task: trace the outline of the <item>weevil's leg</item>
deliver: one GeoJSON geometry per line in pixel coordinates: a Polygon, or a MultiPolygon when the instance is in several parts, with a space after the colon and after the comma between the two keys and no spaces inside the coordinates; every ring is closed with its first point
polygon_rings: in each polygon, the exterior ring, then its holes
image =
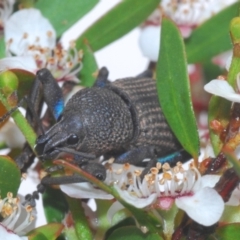
{"type": "Polygon", "coordinates": [[[53,77],[51,73],[48,69],[44,68],[44,69],[39,70],[36,75],[37,80],[38,80],[42,83],[43,87],[43,94],[44,100],[47,104],[55,119],[56,120],[58,119],[62,112],[64,108],[64,104],[63,95],[62,91],[57,82],[53,77]]]}
{"type": "MultiPolygon", "coordinates": [[[[26,195],[25,200],[25,204],[27,203],[32,206],[34,207],[36,204],[35,200],[36,201],[39,197],[39,193],[43,193],[48,185],[54,185],[67,184],[84,182],[88,182],[85,178],[79,175],[75,174],[69,176],[54,177],[48,176],[44,177],[41,181],[41,182],[37,187],[37,191],[35,191],[31,194],[26,195]]],[[[81,166],[81,169],[90,174],[98,179],[98,180],[103,181],[106,179],[106,169],[103,165],[99,163],[91,162],[92,163],[88,163],[81,166]]],[[[57,170],[59,170],[57,166],[56,165],[57,170]]],[[[60,167],[60,170],[62,170],[62,167],[60,167]]]]}
{"type": "Polygon", "coordinates": [[[141,147],[134,148],[129,151],[126,152],[117,157],[116,158],[114,162],[117,163],[122,163],[120,164],[129,163],[134,165],[138,165],[141,164],[143,160],[149,158],[151,159],[155,157],[154,147],[148,146],[139,146],[141,147]]]}
{"type": "Polygon", "coordinates": [[[99,72],[94,85],[95,86],[103,88],[104,87],[108,84],[109,84],[110,80],[109,82],[108,77],[109,73],[106,67],[102,67],[99,71],[99,72]]]}
{"type": "Polygon", "coordinates": [[[178,151],[167,155],[162,157],[160,157],[156,160],[162,164],[167,163],[172,167],[176,165],[178,161],[183,163],[191,159],[192,158],[190,154],[186,151],[183,149],[182,149],[178,151]]]}

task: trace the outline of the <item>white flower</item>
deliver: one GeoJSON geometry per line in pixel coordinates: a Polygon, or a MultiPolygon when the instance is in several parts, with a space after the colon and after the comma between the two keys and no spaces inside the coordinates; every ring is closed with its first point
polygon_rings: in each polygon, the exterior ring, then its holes
{"type": "Polygon", "coordinates": [[[144,56],[148,58],[152,61],[156,62],[158,59],[160,44],[160,27],[158,26],[151,25],[143,28],[141,34],[140,33],[139,44],[141,49],[144,56]]]}
{"type": "Polygon", "coordinates": [[[212,16],[236,1],[236,0],[197,0],[191,1],[193,0],[162,0],[161,3],[162,10],[164,14],[170,17],[173,21],[177,23],[178,26],[184,26],[195,27],[199,25],[206,20],[212,17],[212,16]]]}
{"type": "Polygon", "coordinates": [[[11,15],[13,10],[13,6],[15,2],[15,0],[0,0],[0,31],[3,31],[5,23],[8,19],[10,15],[11,15]]]}
{"type": "MultiPolygon", "coordinates": [[[[221,217],[224,207],[224,202],[218,193],[212,188],[218,180],[220,176],[213,176],[209,175],[202,177],[196,168],[191,167],[185,171],[179,163],[177,167],[171,169],[166,163],[163,167],[164,174],[158,176],[158,172],[160,167],[151,169],[151,173],[146,175],[142,181],[140,177],[142,170],[128,164],[122,165],[114,165],[108,168],[105,183],[109,185],[113,185],[123,199],[128,203],[138,208],[160,208],[168,210],[172,205],[175,202],[177,206],[183,210],[195,221],[205,226],[209,226],[217,222],[221,217]]],[[[74,189],[69,185],[61,185],[61,190],[71,197],[80,198],[88,198],[88,197],[109,199],[107,195],[101,190],[96,191],[90,184],[83,191],[83,183],[78,183],[74,189]]],[[[111,215],[114,213],[108,213],[108,218],[111,215]]],[[[113,212],[112,208],[108,211],[113,212]]]]}
{"type": "Polygon", "coordinates": [[[237,77],[237,90],[236,92],[233,88],[227,81],[223,80],[214,79],[204,86],[204,90],[210,93],[226,99],[233,102],[240,102],[240,93],[239,95],[240,87],[240,74],[238,74],[237,77]]]}
{"type": "MultiPolygon", "coordinates": [[[[13,198],[12,194],[8,193],[6,198],[0,200],[0,212],[1,216],[3,219],[1,222],[1,226],[0,237],[1,235],[2,234],[6,234],[3,228],[4,227],[6,228],[8,232],[12,232],[16,234],[21,236],[25,234],[33,228],[33,221],[35,218],[32,212],[33,208],[28,205],[29,206],[24,206],[20,203],[20,199],[18,198],[13,198]]],[[[0,238],[1,239],[6,239],[4,238],[0,238]]]]}
{"type": "MultiPolygon", "coordinates": [[[[113,199],[114,197],[110,194],[107,193],[102,190],[97,188],[90,183],[89,182],[86,182],[82,183],[64,184],[60,185],[60,189],[69,196],[75,198],[85,198],[104,199],[113,199]]],[[[127,164],[123,165],[119,164],[108,165],[108,163],[105,164],[107,171],[107,176],[104,182],[109,185],[121,179],[125,178],[125,174],[127,174],[128,170],[131,169],[131,170],[135,169],[135,167],[131,165],[127,164]]]]}
{"type": "Polygon", "coordinates": [[[148,57],[152,61],[157,61],[159,51],[160,39],[160,30],[161,20],[162,16],[167,16],[175,22],[179,28],[181,32],[183,37],[186,38],[190,36],[192,32],[192,30],[217,13],[238,0],[173,0],[162,0],[159,5],[159,6],[148,18],[142,25],[142,30],[140,34],[140,47],[142,51],[144,56],[148,57]]]}
{"type": "Polygon", "coordinates": [[[3,71],[11,69],[19,69],[26,70],[33,73],[36,73],[37,69],[38,69],[35,61],[33,57],[31,56],[15,56],[11,57],[7,57],[2,59],[0,59],[0,71],[3,71]]]}
{"type": "Polygon", "coordinates": [[[18,235],[4,227],[1,223],[0,225],[0,239],[5,240],[26,240],[29,238],[27,237],[19,237],[18,235]]]}
{"type": "Polygon", "coordinates": [[[171,170],[168,166],[162,176],[155,173],[159,171],[155,168],[152,169],[150,174],[146,175],[142,182],[140,179],[138,173],[132,173],[132,178],[125,181],[121,187],[117,186],[116,188],[120,195],[124,196],[124,200],[128,203],[138,208],[148,207],[157,208],[168,210],[172,205],[174,201],[178,208],[183,210],[195,221],[205,226],[209,226],[217,222],[220,218],[224,209],[224,203],[220,195],[215,190],[211,188],[219,178],[214,176],[207,176],[206,179],[200,175],[196,168],[191,167],[187,170],[185,170],[179,165],[171,170]]]}
{"type": "Polygon", "coordinates": [[[56,33],[49,20],[42,16],[41,12],[36,9],[24,9],[16,12],[6,21],[5,28],[5,40],[7,47],[7,53],[10,58],[1,59],[3,64],[0,70],[15,68],[24,69],[36,73],[36,71],[42,68],[48,68],[56,79],[59,81],[70,80],[75,81],[79,81],[76,75],[81,69],[82,51],[77,51],[73,42],[72,44],[71,42],[69,50],[64,50],[60,43],[56,44],[56,33]],[[13,57],[12,54],[17,55],[17,57],[13,57]],[[11,57],[13,60],[11,63],[11,57]]]}
{"type": "Polygon", "coordinates": [[[31,47],[51,48],[51,49],[55,47],[56,38],[56,34],[54,29],[48,19],[44,18],[39,10],[35,9],[23,9],[14,13],[8,20],[5,25],[5,42],[9,44],[9,50],[17,55],[21,55],[30,49],[31,52],[31,47]]]}

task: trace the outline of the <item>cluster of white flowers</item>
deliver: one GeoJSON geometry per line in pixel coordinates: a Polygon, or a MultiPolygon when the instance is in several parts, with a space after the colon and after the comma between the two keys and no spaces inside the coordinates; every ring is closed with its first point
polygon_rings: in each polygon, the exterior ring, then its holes
{"type": "Polygon", "coordinates": [[[193,29],[195,28],[211,17],[236,1],[237,0],[173,0],[162,0],[159,5],[158,9],[156,9],[153,13],[146,21],[143,25],[139,40],[140,47],[144,56],[155,62],[157,61],[159,52],[160,35],[161,29],[161,17],[166,16],[173,20],[179,28],[184,38],[189,37],[193,29]]]}
{"type": "MultiPolygon", "coordinates": [[[[156,168],[152,168],[149,174],[147,174],[142,180],[140,177],[142,170],[126,163],[125,165],[114,164],[107,167],[107,177],[105,181],[106,185],[113,185],[123,199],[128,203],[138,208],[159,209],[169,210],[175,201],[176,206],[183,210],[194,220],[202,225],[209,226],[219,221],[224,209],[224,203],[220,195],[213,188],[220,177],[217,175],[211,175],[201,176],[197,169],[191,165],[186,169],[183,168],[181,163],[178,163],[176,167],[172,168],[167,164],[161,165],[162,164],[157,164],[156,168]],[[163,173],[158,175],[159,169],[162,169],[163,173]]],[[[106,193],[99,189],[94,188],[94,186],[89,183],[78,183],[74,184],[60,185],[61,190],[70,196],[76,198],[89,197],[99,199],[109,199],[113,198],[111,195],[106,193]]],[[[117,201],[109,211],[112,213],[114,208],[119,208],[119,204],[117,201]]]]}

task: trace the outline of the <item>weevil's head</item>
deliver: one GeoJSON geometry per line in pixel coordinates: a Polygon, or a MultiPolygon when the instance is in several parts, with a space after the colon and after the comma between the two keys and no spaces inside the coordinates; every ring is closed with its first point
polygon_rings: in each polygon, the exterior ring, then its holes
{"type": "Polygon", "coordinates": [[[64,151],[60,149],[66,148],[74,150],[77,150],[77,148],[83,141],[85,137],[85,133],[82,121],[80,115],[74,114],[70,116],[64,116],[51,128],[43,135],[40,135],[37,139],[35,149],[37,153],[41,159],[54,159],[58,156],[60,152],[64,151]]]}

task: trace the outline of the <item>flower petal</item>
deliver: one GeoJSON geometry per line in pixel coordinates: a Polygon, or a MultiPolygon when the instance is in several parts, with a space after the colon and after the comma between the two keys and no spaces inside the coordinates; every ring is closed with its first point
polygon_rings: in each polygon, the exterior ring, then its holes
{"type": "Polygon", "coordinates": [[[20,237],[11,231],[7,230],[4,226],[0,224],[0,239],[5,240],[26,240],[29,238],[25,237],[20,237]]]}
{"type": "Polygon", "coordinates": [[[140,198],[134,195],[131,195],[129,192],[125,190],[121,190],[116,184],[115,187],[115,188],[121,197],[126,202],[132,205],[137,208],[143,208],[148,206],[153,203],[156,199],[158,194],[154,193],[145,198],[140,198]]]}
{"type": "Polygon", "coordinates": [[[176,199],[176,205],[181,209],[185,211],[188,215],[191,218],[195,221],[205,226],[210,226],[217,222],[220,218],[223,212],[224,208],[224,203],[222,199],[218,193],[213,189],[212,188],[206,187],[207,188],[203,188],[197,192],[192,196],[188,196],[180,197],[176,199]]]}
{"type": "Polygon", "coordinates": [[[113,199],[113,196],[107,193],[100,189],[94,188],[94,186],[90,183],[86,182],[84,183],[80,183],[66,184],[60,185],[61,190],[69,196],[75,198],[87,198],[104,199],[113,199]]]}
{"type": "Polygon", "coordinates": [[[54,29],[48,19],[42,16],[41,12],[36,9],[23,9],[16,12],[6,21],[5,26],[5,41],[9,46],[9,50],[17,55],[21,55],[27,51],[29,46],[39,46],[42,48],[54,48],[56,39],[56,34],[54,29]]]}
{"type": "Polygon", "coordinates": [[[160,41],[160,26],[146,26],[142,31],[140,35],[139,42],[140,47],[144,56],[148,58],[152,61],[156,62],[158,60],[160,41]]]}
{"type": "Polygon", "coordinates": [[[234,89],[229,85],[227,81],[221,80],[213,80],[204,86],[205,91],[209,92],[210,93],[224,98],[230,101],[235,102],[240,102],[240,94],[235,93],[234,89]]]}
{"type": "Polygon", "coordinates": [[[37,68],[36,62],[34,60],[32,56],[22,56],[20,57],[7,57],[0,60],[0,71],[4,71],[10,69],[21,69],[34,73],[36,72],[37,68]]]}
{"type": "Polygon", "coordinates": [[[220,177],[220,175],[207,174],[207,175],[202,176],[201,179],[201,188],[208,187],[209,187],[213,188],[218,181],[219,181],[220,177]]]}

